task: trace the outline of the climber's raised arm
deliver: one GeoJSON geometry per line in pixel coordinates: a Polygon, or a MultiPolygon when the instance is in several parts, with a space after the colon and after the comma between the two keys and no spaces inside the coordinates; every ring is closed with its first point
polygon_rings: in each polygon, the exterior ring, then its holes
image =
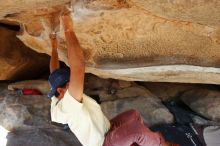
{"type": "Polygon", "coordinates": [[[81,102],[83,93],[84,81],[85,65],[83,52],[78,40],[75,34],[72,20],[70,14],[64,14],[66,15],[62,15],[61,18],[63,23],[66,41],[68,52],[68,60],[70,68],[70,80],[68,90],[71,95],[78,101],[81,102]]]}
{"type": "Polygon", "coordinates": [[[49,37],[50,37],[50,39],[52,50],[50,61],[50,73],[51,73],[57,69],[61,68],[60,67],[58,56],[58,52],[57,51],[58,47],[58,43],[57,40],[56,35],[55,33],[51,33],[49,37]]]}

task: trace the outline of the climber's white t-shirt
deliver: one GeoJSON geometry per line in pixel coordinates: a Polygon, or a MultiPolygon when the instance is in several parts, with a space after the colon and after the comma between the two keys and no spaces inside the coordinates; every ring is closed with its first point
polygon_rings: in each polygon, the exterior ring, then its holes
{"type": "Polygon", "coordinates": [[[83,146],[102,146],[105,138],[105,135],[108,131],[110,127],[110,123],[101,110],[101,108],[96,102],[96,101],[89,97],[84,94],[83,97],[82,103],[79,102],[69,94],[68,90],[67,90],[63,98],[59,101],[56,97],[52,97],[51,108],[51,119],[52,121],[64,124],[68,124],[71,130],[76,136],[83,146]]]}

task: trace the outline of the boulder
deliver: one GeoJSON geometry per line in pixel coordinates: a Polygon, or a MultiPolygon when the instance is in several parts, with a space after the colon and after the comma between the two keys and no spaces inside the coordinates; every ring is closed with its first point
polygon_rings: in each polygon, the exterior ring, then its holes
{"type": "Polygon", "coordinates": [[[172,83],[158,83],[142,82],[144,83],[139,83],[142,85],[159,98],[164,101],[179,100],[179,98],[184,92],[204,86],[205,85],[195,84],[188,84],[172,83]]]}
{"type": "Polygon", "coordinates": [[[7,84],[0,84],[0,134],[1,132],[0,141],[1,145],[4,144],[8,146],[65,146],[63,145],[80,146],[79,142],[73,133],[69,130],[64,130],[62,125],[57,124],[51,122],[50,117],[50,100],[47,96],[43,95],[18,95],[16,92],[7,90],[7,84]]]}
{"type": "Polygon", "coordinates": [[[6,87],[2,89],[0,93],[1,94],[0,101],[0,125],[1,125],[6,129],[10,131],[15,129],[27,127],[38,126],[45,126],[50,124],[50,99],[48,99],[46,95],[28,95],[22,96],[24,95],[19,95],[18,96],[16,92],[6,90],[8,86],[4,86],[6,87]]]}
{"type": "Polygon", "coordinates": [[[63,146],[69,145],[74,146],[81,146],[78,141],[74,134],[69,130],[64,130],[63,125],[51,122],[50,117],[50,99],[45,95],[18,95],[15,91],[11,91],[7,89],[9,83],[3,83],[5,84],[0,83],[0,145],[3,146],[63,146]]]}
{"type": "Polygon", "coordinates": [[[120,80],[108,79],[102,79],[90,74],[91,75],[86,75],[85,80],[85,92],[87,95],[94,96],[98,96],[100,102],[118,99],[121,98],[126,98],[143,96],[151,94],[145,87],[139,85],[134,82],[124,81],[120,80]]]}
{"type": "Polygon", "coordinates": [[[0,117],[0,123],[5,129],[10,130],[11,130],[24,126],[24,124],[25,120],[29,119],[31,116],[27,109],[24,105],[18,104],[12,104],[0,103],[0,110],[1,108],[0,117]]]}
{"type": "Polygon", "coordinates": [[[50,146],[74,146],[82,146],[76,143],[79,141],[75,138],[75,137],[73,133],[69,131],[65,131],[56,127],[50,126],[51,127],[37,128],[37,127],[30,129],[19,129],[12,132],[9,132],[7,136],[7,146],[50,146]]]}
{"type": "MultiPolygon", "coordinates": [[[[174,119],[173,120],[173,116],[168,110],[155,95],[151,94],[146,88],[145,90],[145,94],[144,94],[141,96],[130,98],[119,99],[112,101],[106,101],[101,103],[101,106],[103,111],[108,118],[111,119],[120,113],[130,109],[134,109],[138,110],[141,114],[143,118],[145,123],[150,126],[157,125],[157,124],[172,123],[174,119]]],[[[129,90],[126,91],[129,92],[129,90]]]]}
{"type": "Polygon", "coordinates": [[[219,122],[220,122],[220,92],[217,90],[206,89],[200,88],[201,89],[196,89],[185,92],[181,97],[182,101],[187,105],[194,111],[203,116],[214,121],[219,122]]]}
{"type": "Polygon", "coordinates": [[[30,114],[31,114],[31,118],[27,120],[26,120],[24,124],[28,126],[45,126],[50,125],[50,102],[51,102],[47,95],[25,95],[23,96],[19,96],[19,99],[18,97],[17,102],[25,106],[30,114]]]}
{"type": "Polygon", "coordinates": [[[43,94],[47,95],[50,90],[50,88],[49,84],[47,80],[25,80],[27,81],[22,81],[9,84],[8,87],[9,90],[25,89],[36,89],[42,93],[43,94]]]}
{"type": "MultiPolygon", "coordinates": [[[[64,131],[61,125],[58,125],[50,121],[50,99],[47,98],[46,95],[17,95],[16,92],[7,90],[8,84],[3,84],[5,85],[0,84],[0,125],[10,131],[6,134],[7,136],[7,146],[30,146],[39,146],[37,145],[46,146],[53,146],[68,145],[79,146],[77,143],[77,139],[74,134],[69,131],[64,131]]],[[[173,121],[173,117],[165,107],[161,103],[161,101],[144,88],[137,85],[126,83],[126,85],[120,86],[119,82],[111,79],[112,80],[106,80],[103,85],[94,85],[95,89],[106,88],[110,85],[119,90],[123,90],[127,89],[128,93],[130,88],[135,89],[141,90],[140,94],[132,95],[126,98],[127,94],[123,93],[124,94],[120,93],[122,99],[119,99],[115,101],[103,102],[101,106],[103,107],[104,112],[108,114],[108,117],[113,116],[127,109],[131,108],[135,108],[140,111],[144,117],[146,124],[152,125],[162,123],[169,123],[173,121]],[[132,97],[134,96],[140,96],[138,97],[132,97]],[[140,95],[144,95],[141,97],[140,95]]],[[[24,84],[21,84],[22,86],[17,87],[23,87],[24,84]]],[[[0,131],[1,133],[1,126],[0,131]]]]}

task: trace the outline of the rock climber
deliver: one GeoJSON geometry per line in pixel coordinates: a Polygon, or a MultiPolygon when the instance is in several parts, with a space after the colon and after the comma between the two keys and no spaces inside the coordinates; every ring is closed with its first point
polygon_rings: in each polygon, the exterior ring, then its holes
{"type": "Polygon", "coordinates": [[[70,69],[64,69],[60,68],[57,49],[58,47],[58,43],[57,38],[55,33],[51,33],[50,37],[52,49],[52,53],[50,63],[50,70],[49,83],[51,87],[51,90],[48,95],[51,99],[51,119],[52,121],[64,124],[68,124],[71,131],[75,134],[77,138],[83,146],[132,146],[136,145],[143,146],[164,146],[168,144],[159,133],[153,132],[147,127],[145,126],[142,118],[139,113],[135,110],[130,110],[123,113],[117,116],[110,121],[106,118],[101,109],[100,105],[96,103],[96,101],[91,98],[83,93],[84,84],[85,64],[83,51],[76,36],[74,31],[73,22],[70,14],[66,13],[61,16],[61,19],[64,30],[67,48],[68,60],[69,65],[70,69]]]}

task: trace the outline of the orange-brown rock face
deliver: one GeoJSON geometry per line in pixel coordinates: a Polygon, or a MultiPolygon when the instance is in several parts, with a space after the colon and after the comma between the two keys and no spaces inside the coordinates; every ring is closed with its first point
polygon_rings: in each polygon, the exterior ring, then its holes
{"type": "MultiPolygon", "coordinates": [[[[170,82],[207,83],[220,84],[220,2],[216,0],[208,1],[200,0],[196,1],[180,0],[173,0],[171,1],[165,0],[95,0],[89,1],[72,1],[73,10],[72,15],[75,27],[75,30],[85,54],[87,65],[87,72],[93,73],[102,77],[129,80],[170,82]]],[[[0,7],[0,18],[16,21],[26,25],[23,34],[18,36],[21,41],[34,50],[40,52],[50,54],[51,50],[49,44],[48,33],[53,29],[57,30],[60,42],[60,59],[67,63],[67,59],[64,35],[58,20],[59,14],[63,7],[68,1],[49,0],[37,2],[32,0],[27,4],[23,1],[22,6],[16,5],[16,0],[12,3],[4,2],[0,7]],[[10,9],[3,8],[2,6],[8,6],[10,9]]]]}
{"type": "Polygon", "coordinates": [[[27,47],[17,38],[16,37],[16,31],[5,29],[6,28],[0,26],[0,76],[0,80],[6,80],[13,79],[11,80],[24,79],[29,79],[35,77],[43,72],[47,66],[49,59],[46,55],[40,54],[35,52],[31,50],[27,47]]]}

